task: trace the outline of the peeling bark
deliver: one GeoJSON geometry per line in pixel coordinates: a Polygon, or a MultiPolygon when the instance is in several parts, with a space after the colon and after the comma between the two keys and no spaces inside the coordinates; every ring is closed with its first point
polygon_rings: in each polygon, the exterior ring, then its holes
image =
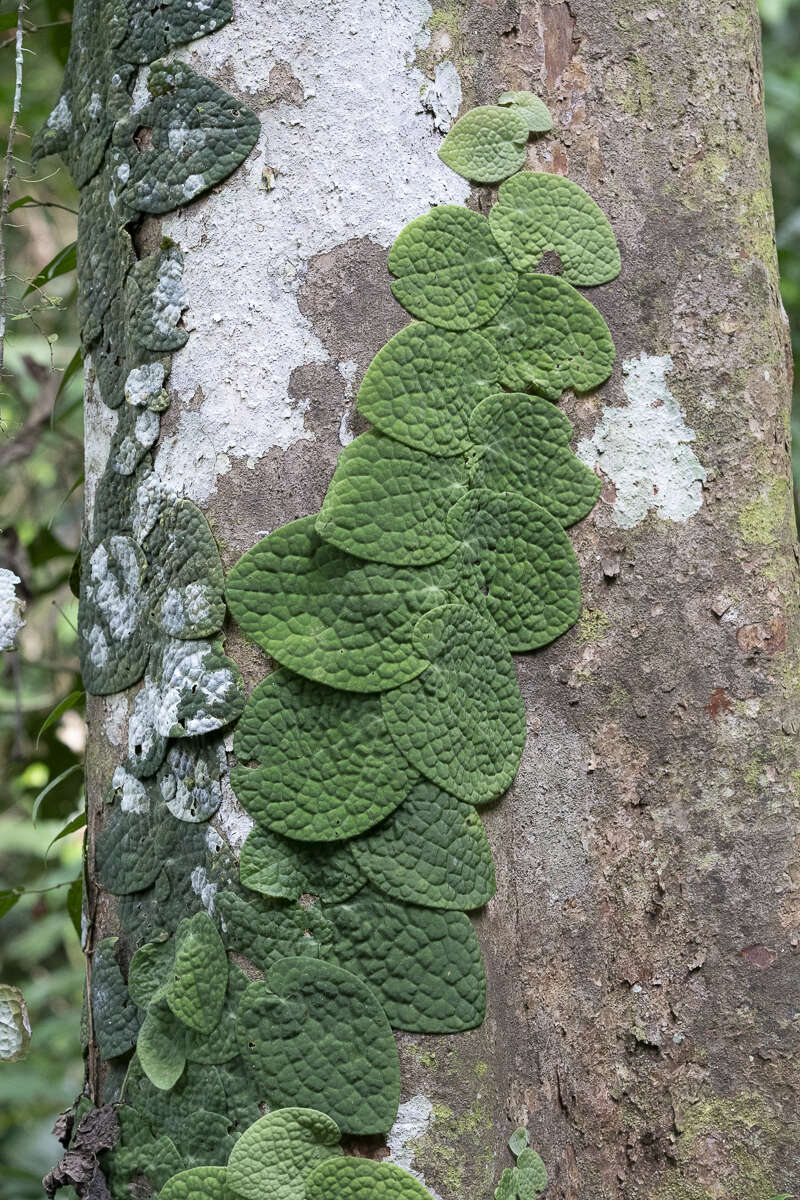
{"type": "MultiPolygon", "coordinates": [[[[408,102],[386,121],[331,108],[332,144],[364,147],[377,138],[401,182],[423,159],[408,160],[411,127],[423,138],[432,174],[386,200],[389,223],[363,208],[351,234],[347,201],[336,210],[341,236],[325,249],[279,257],[299,278],[271,275],[269,243],[288,228],[280,215],[271,231],[263,216],[264,169],[276,171],[278,204],[284,164],[270,142],[212,196],[164,223],[183,248],[194,332],[173,367],[173,449],[192,466],[200,433],[206,441],[202,486],[186,485],[204,504],[229,566],[260,534],[319,507],[352,416],[355,390],[371,357],[406,319],[389,291],[385,249],[404,220],[449,197],[434,159],[440,133],[414,105],[416,75],[432,80],[437,63],[454,63],[467,108],[511,88],[537,91],[555,113],[555,132],[529,148],[530,165],[568,175],[589,190],[612,220],[623,254],[623,275],[591,295],[609,322],[620,354],[615,376],[601,392],[562,403],[580,439],[591,439],[607,408],[626,409],[621,362],[671,355],[669,386],[706,476],[698,510],[680,521],[655,512],[625,528],[611,479],[595,512],[573,532],[584,583],[584,615],[573,632],[517,664],[530,727],[519,781],[486,818],[498,871],[498,893],[477,923],[489,974],[489,1015],[480,1030],[442,1038],[401,1035],[404,1099],[413,1104],[403,1156],[443,1200],[488,1200],[509,1157],[505,1140],[516,1125],[526,1125],[550,1172],[549,1198],[608,1200],[765,1200],[796,1185],[798,932],[797,806],[800,786],[797,567],[788,446],[790,388],[787,328],[778,293],[755,0],[667,0],[652,9],[632,1],[445,0],[439,7],[378,1],[356,7],[366,76],[371,45],[395,45],[395,83],[408,102]],[[293,345],[309,352],[287,370],[283,393],[263,383],[253,364],[270,359],[274,309],[289,288],[297,298],[293,345]],[[234,282],[245,253],[264,263],[263,292],[220,305],[213,278],[234,282]],[[227,379],[250,381],[239,404],[213,408],[220,377],[214,312],[228,349],[227,379]],[[412,17],[431,34],[427,45],[403,44],[412,17]],[[272,428],[249,459],[247,429],[272,428]]],[[[259,111],[265,123],[307,119],[312,75],[324,47],[311,36],[303,67],[279,57],[273,5],[240,0],[233,25],[181,55],[259,111]],[[259,31],[263,78],[234,57],[248,24],[259,31]]],[[[95,810],[119,756],[117,709],[96,699],[90,706],[89,797],[95,810]]],[[[234,633],[227,642],[251,682],[266,671],[264,656],[234,633]]],[[[354,155],[319,164],[345,194],[358,164],[354,155]]],[[[114,930],[114,914],[104,899],[95,914],[101,937],[114,930]]],[[[485,211],[493,191],[476,188],[469,203],[485,211]]]]}

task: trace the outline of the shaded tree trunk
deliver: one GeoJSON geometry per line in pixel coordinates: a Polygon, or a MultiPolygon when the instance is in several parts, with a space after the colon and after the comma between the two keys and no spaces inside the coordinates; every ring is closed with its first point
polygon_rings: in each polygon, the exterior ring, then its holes
{"type": "MultiPolygon", "coordinates": [[[[445,1200],[484,1200],[493,1194],[514,1126],[526,1125],[550,1172],[552,1197],[765,1200],[796,1185],[797,845],[798,770],[797,563],[789,468],[789,360],[787,331],[778,291],[755,0],[690,0],[649,8],[632,0],[450,1],[431,11],[424,0],[278,4],[239,0],[233,23],[178,54],[260,115],[264,137],[243,167],[205,199],[139,232],[152,246],[167,233],[184,251],[189,342],[172,360],[172,406],[163,421],[155,469],[206,512],[228,567],[265,532],[319,508],[342,445],[359,430],[354,394],[370,358],[408,318],[390,293],[385,251],[402,225],[434,203],[467,201],[470,191],[435,158],[441,135],[458,108],[492,102],[505,89],[531,89],[551,105],[556,130],[529,148],[530,166],[567,175],[588,189],[609,215],[623,254],[622,276],[591,295],[611,326],[619,354],[616,375],[600,392],[564,400],[580,453],[604,478],[601,502],[572,535],[583,569],[584,613],[577,626],[552,646],[517,663],[528,712],[528,743],[517,783],[485,819],[498,870],[498,893],[477,921],[489,978],[489,1012],[483,1027],[448,1038],[400,1035],[405,1123],[389,1144],[445,1200]]],[[[120,755],[121,705],[113,698],[90,703],[89,798],[94,813],[120,755]]],[[[266,670],[264,657],[231,628],[226,647],[252,685],[266,670]]],[[[243,821],[229,792],[218,822],[240,844],[243,821]]],[[[97,899],[95,938],[114,925],[110,904],[97,899]]],[[[100,441],[101,409],[88,403],[88,442],[100,441]]],[[[494,196],[483,187],[468,202],[485,211],[494,196]]]]}

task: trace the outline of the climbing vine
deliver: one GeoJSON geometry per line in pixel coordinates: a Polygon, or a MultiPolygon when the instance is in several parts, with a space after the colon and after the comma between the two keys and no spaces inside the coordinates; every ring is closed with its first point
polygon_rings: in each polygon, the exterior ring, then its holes
{"type": "MultiPolygon", "coordinates": [[[[525,744],[525,711],[511,655],[538,649],[572,626],[580,610],[580,570],[566,530],[591,511],[600,483],[570,450],[571,425],[554,405],[565,388],[586,392],[609,376],[615,352],[606,322],[575,287],[605,283],[621,269],[614,234],[594,200],[569,180],[523,170],[529,135],[550,129],[549,113],[530,92],[509,93],[461,118],[441,145],[441,159],[472,182],[501,183],[490,217],[447,205],[411,221],[391,247],[388,264],[396,297],[414,318],[374,358],[359,390],[358,409],[374,426],[343,451],[321,510],[270,534],[244,555],[225,580],[215,541],[199,508],[164,489],[150,457],[167,404],[170,354],[184,343],[181,254],[168,242],[144,257],[137,250],[140,217],[188,203],[239,166],[258,139],[256,116],[180,62],[157,60],[166,50],[231,19],[226,1],[199,6],[164,0],[136,10],[109,0],[99,21],[95,5],[79,4],[63,96],[39,138],[38,153],[62,153],[81,191],[79,263],[82,336],[100,397],[118,416],[82,554],[79,627],[84,680],[95,695],[135,686],[127,758],[114,774],[90,852],[98,884],[118,898],[119,934],[87,945],[93,972],[85,1026],[107,1066],[101,1094],[81,1098],[64,1131],[65,1142],[116,1200],[158,1192],[163,1200],[257,1199],[273,1192],[284,1200],[422,1200],[427,1190],[398,1166],[343,1156],[341,1136],[387,1134],[397,1117],[402,1083],[393,1030],[449,1034],[478,1026],[485,1016],[486,977],[470,913],[494,895],[494,866],[478,808],[498,798],[514,780],[525,744]],[[219,732],[236,721],[231,784],[254,823],[238,862],[210,821],[220,803],[226,756],[219,732]],[[241,676],[220,642],[226,602],[239,626],[279,664],[245,701],[241,676]],[[91,1141],[101,1099],[112,1129],[91,1141]],[[560,275],[538,272],[544,254],[558,257],[560,275]]],[[[499,1180],[497,1200],[532,1200],[547,1184],[542,1162],[518,1130],[509,1143],[518,1163],[499,1180]]],[[[76,1180],[67,1156],[49,1178],[49,1192],[76,1180]]]]}

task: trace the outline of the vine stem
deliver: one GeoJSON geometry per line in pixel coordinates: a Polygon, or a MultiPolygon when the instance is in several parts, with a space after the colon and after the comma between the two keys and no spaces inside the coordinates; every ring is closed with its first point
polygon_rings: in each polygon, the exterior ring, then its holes
{"type": "Polygon", "coordinates": [[[15,89],[4,164],[2,187],[0,194],[0,382],[2,378],[7,318],[8,296],[4,232],[7,220],[11,182],[15,172],[13,152],[19,114],[21,109],[23,62],[23,39],[25,0],[18,0],[15,40],[15,89]]]}

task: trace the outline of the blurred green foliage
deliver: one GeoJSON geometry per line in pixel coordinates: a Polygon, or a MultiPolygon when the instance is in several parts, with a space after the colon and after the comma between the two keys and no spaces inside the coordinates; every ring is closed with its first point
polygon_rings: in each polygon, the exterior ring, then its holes
{"type": "Polygon", "coordinates": [[[795,372],[795,384],[792,427],[793,437],[793,458],[796,498],[800,484],[800,280],[800,0],[760,0],[762,22],[767,124],[769,139],[782,296],[791,323],[795,372]]]}
{"type": "MultiPolygon", "coordinates": [[[[80,372],[64,383],[65,372],[77,351],[73,269],[54,275],[47,265],[59,261],[70,267],[69,247],[74,239],[77,198],[65,170],[56,163],[34,173],[28,165],[29,140],[55,103],[69,42],[71,2],[31,0],[26,13],[23,109],[11,201],[24,201],[11,212],[5,239],[11,264],[9,329],[5,370],[0,385],[0,564],[18,574],[28,607],[17,651],[0,657],[0,912],[3,888],[27,891],[6,913],[0,926],[0,981],[21,987],[26,997],[33,1029],[30,1057],[20,1063],[0,1064],[0,1200],[32,1200],[41,1196],[40,1178],[58,1157],[59,1147],[49,1132],[56,1114],[70,1103],[83,1082],[78,1036],[84,963],[66,906],[68,883],[80,875],[82,835],[79,831],[46,848],[65,823],[82,808],[81,761],[84,733],[75,647],[76,602],[67,582],[79,541],[82,498],[82,420],[80,372]],[[50,713],[68,697],[68,707],[38,736],[50,713]],[[32,820],[37,797],[49,787],[38,806],[36,825],[32,820]]],[[[795,361],[800,353],[800,0],[761,0],[768,123],[784,301],[793,324],[795,361]]],[[[16,6],[0,0],[0,152],[5,145],[14,83],[12,40],[16,6]]],[[[800,479],[800,395],[796,394],[794,422],[795,474],[800,479]]]]}
{"type": "MultiPolygon", "coordinates": [[[[65,370],[77,351],[74,269],[44,280],[26,294],[31,282],[75,239],[77,197],[65,170],[53,162],[34,173],[28,165],[30,138],[54,106],[69,42],[71,4],[35,0],[27,7],[22,107],[11,196],[12,207],[4,233],[9,273],[9,322],[4,369],[0,385],[0,565],[15,572],[27,607],[17,650],[0,656],[0,890],[26,889],[0,923],[0,981],[20,987],[26,997],[33,1034],[28,1059],[0,1065],[0,1197],[5,1200],[33,1200],[42,1196],[41,1178],[61,1151],[50,1131],[56,1114],[70,1103],[82,1085],[79,1027],[84,968],[79,940],[66,909],[68,886],[81,872],[82,834],[78,832],[46,848],[68,819],[82,808],[83,719],[80,707],[70,708],[36,738],[57,703],[80,686],[75,649],[76,602],[67,580],[79,544],[82,497],[82,391],[79,371],[61,388],[65,370]],[[37,795],[63,772],[77,766],[42,798],[35,826],[32,817],[37,795]]],[[[14,5],[0,2],[0,155],[5,151],[14,83],[14,5]]]]}

